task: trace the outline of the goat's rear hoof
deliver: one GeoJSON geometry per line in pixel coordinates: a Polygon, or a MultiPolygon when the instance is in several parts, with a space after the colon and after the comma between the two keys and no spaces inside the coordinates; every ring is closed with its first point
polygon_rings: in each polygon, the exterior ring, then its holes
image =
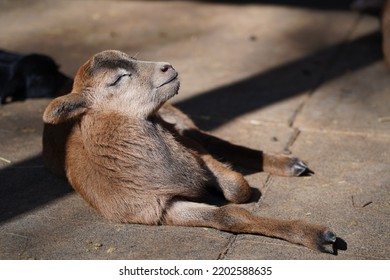
{"type": "Polygon", "coordinates": [[[328,243],[335,243],[336,241],[336,236],[333,232],[329,231],[326,231],[324,234],[324,241],[328,243]]]}
{"type": "Polygon", "coordinates": [[[334,249],[328,248],[330,247],[336,243],[337,239],[336,234],[331,231],[327,230],[322,232],[321,233],[318,237],[318,241],[317,245],[319,250],[323,252],[330,253],[334,253],[334,249]]]}
{"type": "Polygon", "coordinates": [[[318,246],[318,249],[323,252],[329,253],[337,256],[339,250],[345,251],[348,247],[346,241],[341,238],[336,236],[333,232],[332,232],[328,230],[323,232],[322,236],[322,240],[318,246]]]}

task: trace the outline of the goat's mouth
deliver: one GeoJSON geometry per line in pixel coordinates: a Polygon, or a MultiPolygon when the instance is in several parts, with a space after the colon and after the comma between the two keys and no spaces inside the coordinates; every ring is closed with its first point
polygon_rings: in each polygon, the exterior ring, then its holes
{"type": "Polygon", "coordinates": [[[156,87],[158,88],[162,87],[167,84],[171,83],[173,81],[178,80],[177,77],[178,79],[178,74],[177,72],[173,74],[172,77],[169,78],[169,79],[158,86],[156,87]]]}

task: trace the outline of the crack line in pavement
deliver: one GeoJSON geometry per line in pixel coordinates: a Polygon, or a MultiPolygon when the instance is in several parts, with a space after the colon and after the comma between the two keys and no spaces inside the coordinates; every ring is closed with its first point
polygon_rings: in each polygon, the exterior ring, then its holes
{"type": "Polygon", "coordinates": [[[268,190],[270,185],[271,185],[272,181],[272,175],[270,174],[268,174],[264,184],[264,188],[262,190],[262,195],[260,199],[257,203],[257,204],[260,203],[261,199],[265,194],[268,190]]]}
{"type": "Polygon", "coordinates": [[[302,132],[318,133],[327,134],[332,134],[346,136],[352,136],[363,137],[379,139],[389,139],[390,135],[389,133],[367,132],[357,131],[349,131],[333,129],[329,129],[319,128],[320,129],[312,128],[308,128],[304,128],[299,130],[302,132]]]}
{"type": "Polygon", "coordinates": [[[293,132],[285,146],[283,150],[285,154],[291,154],[290,148],[291,148],[300,134],[301,131],[297,128],[294,128],[293,132]]]}
{"type": "Polygon", "coordinates": [[[225,247],[222,251],[218,256],[217,260],[223,260],[228,253],[232,248],[234,243],[235,243],[237,238],[237,234],[232,234],[232,235],[229,239],[225,247]]]}

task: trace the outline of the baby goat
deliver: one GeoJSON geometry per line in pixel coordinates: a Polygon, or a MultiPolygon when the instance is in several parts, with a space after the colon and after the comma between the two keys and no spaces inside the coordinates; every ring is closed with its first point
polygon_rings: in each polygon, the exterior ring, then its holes
{"type": "Polygon", "coordinates": [[[258,234],[279,238],[317,250],[326,251],[326,245],[336,242],[336,236],[324,226],[311,224],[301,221],[286,221],[256,216],[236,204],[248,202],[252,190],[243,176],[215,158],[220,158],[234,164],[284,176],[298,176],[308,168],[297,158],[280,155],[273,155],[232,144],[199,130],[190,118],[166,101],[178,93],[179,87],[178,74],[170,64],[163,62],[150,62],[138,61],[119,51],[105,51],[95,55],[80,67],[74,81],[72,92],[53,100],[44,112],[43,154],[46,165],[56,174],[65,175],[74,189],[78,191],[85,200],[108,219],[121,222],[155,225],[168,225],[208,227],[230,232],[258,234]],[[221,206],[206,203],[211,189],[223,194],[228,203],[221,206]]]}

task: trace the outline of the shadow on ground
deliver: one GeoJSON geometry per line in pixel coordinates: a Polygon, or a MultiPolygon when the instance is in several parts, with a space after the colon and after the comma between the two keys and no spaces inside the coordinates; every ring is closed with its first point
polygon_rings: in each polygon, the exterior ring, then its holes
{"type": "Polygon", "coordinates": [[[0,171],[0,179],[1,183],[0,192],[0,224],[9,219],[42,206],[73,191],[72,189],[65,179],[59,178],[49,173],[47,169],[43,167],[43,161],[41,156],[37,156],[4,169],[0,171]]]}
{"type": "Polygon", "coordinates": [[[312,92],[319,84],[327,82],[341,76],[347,72],[354,71],[368,66],[382,59],[381,46],[381,36],[379,31],[364,36],[345,44],[341,44],[335,45],[320,51],[312,55],[275,68],[271,70],[238,82],[234,84],[212,90],[175,104],[186,113],[192,116],[199,122],[202,128],[208,130],[213,129],[233,119],[242,115],[305,92],[312,92]],[[203,122],[199,116],[211,116],[212,121],[203,122]],[[330,68],[334,61],[337,61],[337,67],[330,68]]]}

